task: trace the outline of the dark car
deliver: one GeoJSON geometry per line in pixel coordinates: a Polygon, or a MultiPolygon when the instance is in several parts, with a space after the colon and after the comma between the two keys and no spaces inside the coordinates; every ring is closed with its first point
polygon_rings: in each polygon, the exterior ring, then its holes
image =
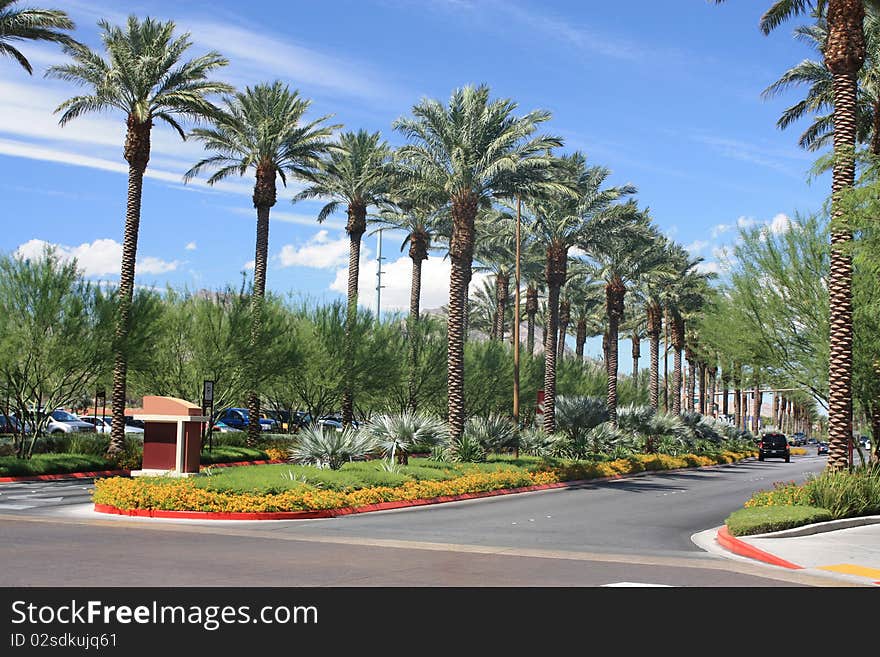
{"type": "Polygon", "coordinates": [[[807,439],[805,433],[801,432],[797,432],[793,434],[793,436],[796,446],[801,446],[806,445],[807,439]]]}
{"type": "Polygon", "coordinates": [[[817,455],[827,455],[829,452],[829,446],[827,442],[819,442],[817,446],[817,455]]]}
{"type": "Polygon", "coordinates": [[[783,458],[786,462],[790,462],[790,449],[785,435],[781,433],[764,433],[758,443],[759,453],[758,460],[762,462],[766,458],[783,458]]]}
{"type": "MultiPolygon", "coordinates": [[[[240,430],[247,431],[249,422],[249,417],[248,410],[244,408],[228,408],[216,418],[216,421],[220,421],[231,428],[240,430]]],[[[274,420],[260,418],[260,423],[261,431],[271,431],[274,426],[274,420]]]]}
{"type": "Polygon", "coordinates": [[[18,420],[14,415],[6,416],[4,413],[0,412],[0,433],[18,433],[21,426],[18,420]]]}

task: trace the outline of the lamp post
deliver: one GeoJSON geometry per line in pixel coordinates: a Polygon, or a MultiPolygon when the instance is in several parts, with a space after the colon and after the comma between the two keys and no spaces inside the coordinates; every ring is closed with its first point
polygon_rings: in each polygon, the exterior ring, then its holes
{"type": "MultiPolygon", "coordinates": [[[[519,432],[519,419],[520,367],[519,359],[520,343],[520,247],[521,237],[520,233],[521,217],[521,198],[517,194],[517,218],[515,230],[516,253],[515,272],[515,295],[513,332],[514,366],[513,412],[514,422],[519,432]]],[[[519,441],[517,440],[514,456],[519,457],[519,441]]]]}
{"type": "Polygon", "coordinates": [[[382,234],[384,227],[377,230],[378,235],[377,240],[377,272],[376,301],[377,305],[376,309],[377,319],[377,323],[379,323],[381,319],[381,289],[384,287],[381,282],[382,272],[382,260],[384,259],[382,255],[382,234]]]}

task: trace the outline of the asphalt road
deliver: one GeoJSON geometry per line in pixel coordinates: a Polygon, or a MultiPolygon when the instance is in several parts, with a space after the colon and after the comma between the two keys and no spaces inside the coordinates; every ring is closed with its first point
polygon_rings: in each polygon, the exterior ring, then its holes
{"type": "Polygon", "coordinates": [[[719,525],[755,491],[779,481],[798,481],[824,468],[825,458],[809,453],[791,461],[754,461],[699,470],[654,474],[557,490],[322,520],[243,522],[201,522],[109,517],[93,513],[83,499],[88,482],[0,485],[0,584],[8,586],[499,586],[756,586],[829,585],[829,581],[792,571],[729,560],[701,551],[689,538],[693,534],[719,525]]]}

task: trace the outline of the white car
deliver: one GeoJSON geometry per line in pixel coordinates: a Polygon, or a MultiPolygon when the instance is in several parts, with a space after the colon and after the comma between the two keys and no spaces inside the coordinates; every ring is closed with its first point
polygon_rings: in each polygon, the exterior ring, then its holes
{"type": "Polygon", "coordinates": [[[56,409],[49,414],[48,422],[45,431],[50,434],[69,433],[95,432],[96,428],[92,423],[85,422],[75,415],[61,409],[56,409]]]}
{"type": "MultiPolygon", "coordinates": [[[[101,417],[90,415],[86,416],[80,416],[80,419],[94,426],[97,432],[102,433],[110,433],[111,429],[112,417],[108,416],[101,417]]],[[[142,434],[144,430],[138,427],[130,425],[125,425],[124,432],[127,434],[131,433],[142,434]]]]}

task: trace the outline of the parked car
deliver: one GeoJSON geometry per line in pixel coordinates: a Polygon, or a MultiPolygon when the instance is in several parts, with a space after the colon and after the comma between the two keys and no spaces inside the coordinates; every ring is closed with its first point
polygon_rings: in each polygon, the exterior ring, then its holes
{"type": "Polygon", "coordinates": [[[243,430],[233,428],[228,425],[222,421],[216,421],[212,427],[212,431],[224,433],[233,432],[240,432],[243,430]]]}
{"type": "MultiPolygon", "coordinates": [[[[92,415],[88,415],[84,416],[79,416],[81,420],[95,426],[96,431],[99,433],[110,433],[111,429],[112,417],[108,416],[101,417],[92,415]]],[[[144,434],[144,429],[143,428],[126,423],[124,429],[125,434],[131,433],[144,434]]]]}
{"type": "Polygon", "coordinates": [[[812,437],[807,440],[807,444],[811,445],[815,445],[818,444],[818,440],[815,438],[812,437]]]}
{"type": "Polygon", "coordinates": [[[817,455],[827,455],[829,452],[829,446],[827,442],[818,442],[817,447],[817,455]]]}
{"type": "MultiPolygon", "coordinates": [[[[244,408],[227,408],[218,416],[217,420],[224,423],[234,429],[246,431],[249,423],[249,417],[248,410],[244,408]]],[[[261,431],[271,432],[274,424],[272,420],[260,418],[261,431]]]]}
{"type": "MultiPolygon", "coordinates": [[[[343,431],[343,425],[341,413],[331,413],[319,417],[317,424],[323,427],[335,428],[338,431],[343,431]]],[[[359,428],[359,423],[355,420],[353,420],[351,425],[355,428],[359,428]]]]}
{"type": "Polygon", "coordinates": [[[806,434],[802,432],[795,432],[792,437],[794,438],[796,446],[802,446],[806,444],[806,434]]]}
{"type": "Polygon", "coordinates": [[[50,434],[92,432],[96,432],[96,426],[82,420],[75,415],[62,409],[56,409],[49,414],[49,420],[45,431],[50,434]]]}
{"type": "Polygon", "coordinates": [[[771,433],[770,432],[762,434],[758,444],[759,452],[758,460],[763,461],[767,458],[784,458],[785,462],[790,462],[790,450],[788,442],[784,434],[775,432],[771,433]]]}
{"type": "Polygon", "coordinates": [[[17,433],[21,431],[21,424],[16,416],[11,414],[8,416],[3,413],[0,413],[0,433],[17,433]]]}
{"type": "Polygon", "coordinates": [[[125,415],[124,418],[126,426],[130,426],[142,429],[144,429],[144,421],[136,419],[130,415],[125,415]]]}

